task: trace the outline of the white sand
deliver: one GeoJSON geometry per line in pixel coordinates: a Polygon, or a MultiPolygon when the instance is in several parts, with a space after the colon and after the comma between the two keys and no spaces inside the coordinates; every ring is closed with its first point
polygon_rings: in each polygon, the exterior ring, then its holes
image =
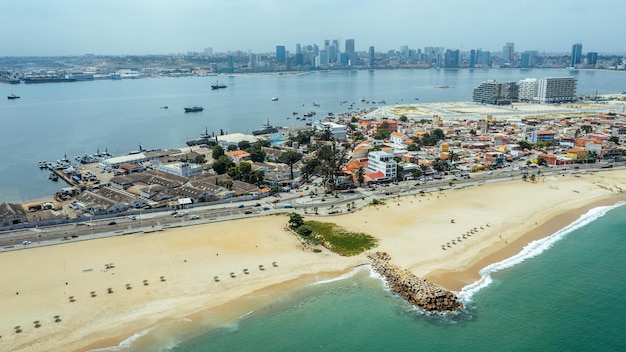
{"type": "MultiPolygon", "coordinates": [[[[84,350],[89,347],[115,345],[132,334],[167,320],[186,316],[202,310],[223,305],[235,299],[267,287],[310,275],[310,280],[325,272],[342,272],[367,261],[364,255],[346,258],[324,251],[320,253],[304,252],[298,240],[284,229],[288,216],[268,216],[258,218],[194,226],[157,233],[118,237],[0,253],[0,285],[0,344],[3,350],[19,351],[84,350]],[[34,328],[34,320],[41,320],[42,327],[34,328]],[[62,322],[54,322],[52,316],[61,315],[62,322]],[[23,331],[17,334],[13,328],[21,324],[23,331]],[[114,263],[115,269],[104,269],[107,263],[114,263]],[[75,302],[69,303],[69,295],[77,297],[75,302]],[[127,283],[133,284],[131,290],[124,289],[127,283]],[[142,280],[149,280],[149,286],[143,286],[142,280]],[[90,291],[96,291],[97,297],[90,297],[90,291]],[[220,277],[219,283],[212,280],[215,275],[220,277]],[[236,278],[229,277],[230,272],[236,272],[236,278]],[[105,293],[110,286],[115,293],[105,293]],[[258,270],[261,263],[266,270],[258,270]],[[165,275],[165,283],[158,279],[165,275]],[[242,273],[246,267],[250,274],[242,273]]],[[[618,189],[626,187],[626,172],[614,170],[590,175],[557,177],[535,183],[517,181],[385,200],[387,205],[364,208],[352,214],[316,219],[334,222],[350,230],[370,233],[381,240],[376,250],[389,252],[393,262],[409,269],[420,276],[446,271],[461,272],[492,254],[510,248],[524,234],[561,214],[604,200],[614,203],[625,197],[618,189]],[[443,251],[440,246],[474,228],[479,230],[471,236],[443,251]]]]}

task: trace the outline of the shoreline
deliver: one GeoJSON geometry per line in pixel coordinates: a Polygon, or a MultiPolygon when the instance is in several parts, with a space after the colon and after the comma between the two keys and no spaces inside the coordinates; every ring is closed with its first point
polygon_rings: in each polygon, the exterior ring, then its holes
{"type": "Polygon", "coordinates": [[[489,265],[497,263],[512,257],[520,252],[525,246],[534,241],[547,238],[571,224],[589,211],[596,208],[604,206],[613,206],[621,202],[626,202],[626,195],[622,195],[614,198],[603,199],[576,209],[566,211],[557,215],[545,222],[541,223],[534,227],[506,246],[497,246],[496,248],[486,249],[487,254],[477,256],[471,265],[457,270],[436,270],[424,276],[426,279],[443,286],[455,292],[460,292],[463,288],[476,282],[482,278],[480,271],[489,265]]]}
{"type": "MultiPolygon", "coordinates": [[[[366,253],[353,257],[341,257],[324,250],[321,254],[304,251],[298,240],[283,229],[288,216],[282,215],[246,219],[174,229],[159,233],[124,236],[2,253],[0,268],[4,281],[12,283],[0,289],[1,307],[5,313],[0,327],[1,343],[20,351],[64,349],[78,351],[115,346],[130,339],[148,341],[154,338],[150,332],[188,318],[196,325],[196,319],[218,326],[238,319],[251,311],[263,310],[263,304],[303,286],[325,280],[334,280],[367,261],[366,253]],[[115,262],[116,269],[97,271],[99,264],[115,262]],[[46,317],[59,313],[63,321],[55,324],[46,317]],[[42,327],[35,329],[27,324],[36,319],[42,320],[42,327]],[[20,324],[25,331],[17,335],[11,328],[20,324]],[[71,304],[67,301],[68,295],[76,295],[77,301],[71,304]],[[124,283],[133,283],[133,290],[124,290],[124,283]],[[115,293],[107,295],[105,287],[114,287],[115,293]],[[88,297],[91,290],[97,291],[97,297],[88,297]],[[165,275],[166,282],[158,282],[159,275],[165,275]],[[149,279],[149,285],[141,285],[141,279],[149,279]],[[242,273],[243,268],[250,268],[250,275],[242,273]],[[220,275],[220,282],[214,282],[213,275],[220,275]],[[266,270],[258,270],[258,264],[265,264],[266,270]],[[235,279],[227,275],[237,271],[235,279]],[[277,268],[270,265],[277,260],[277,268]]],[[[461,287],[479,277],[478,271],[488,265],[513,255],[535,238],[544,238],[574,221],[588,209],[625,200],[626,196],[618,191],[626,182],[624,171],[608,171],[597,173],[547,179],[537,184],[518,181],[449,190],[437,193],[385,199],[386,205],[367,207],[343,216],[315,217],[321,221],[330,221],[351,230],[371,233],[380,240],[374,251],[386,251],[393,257],[392,262],[449,289],[461,287]],[[471,227],[482,227],[469,238],[444,250],[441,244],[471,227]],[[534,206],[535,194],[541,197],[541,212],[534,206]],[[525,232],[526,223],[537,222],[537,227],[525,232]],[[502,236],[509,242],[504,245],[498,236],[502,236]]]]}

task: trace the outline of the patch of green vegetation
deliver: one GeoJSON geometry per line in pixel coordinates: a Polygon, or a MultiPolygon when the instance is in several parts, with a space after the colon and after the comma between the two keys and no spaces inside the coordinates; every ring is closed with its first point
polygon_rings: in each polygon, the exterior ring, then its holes
{"type": "Polygon", "coordinates": [[[332,251],[343,256],[350,256],[357,255],[377,245],[377,241],[373,236],[363,233],[349,232],[336,224],[316,221],[307,221],[302,225],[312,229],[312,233],[308,236],[302,236],[313,243],[320,244],[332,251]]]}

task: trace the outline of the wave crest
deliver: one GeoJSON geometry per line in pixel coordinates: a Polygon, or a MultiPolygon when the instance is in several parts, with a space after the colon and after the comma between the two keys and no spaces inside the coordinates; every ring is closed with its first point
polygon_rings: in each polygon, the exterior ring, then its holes
{"type": "Polygon", "coordinates": [[[462,288],[458,295],[460,299],[466,302],[471,302],[473,296],[479,291],[492,283],[491,274],[498,271],[512,267],[528,259],[536,256],[551,248],[554,244],[562,239],[569,233],[586,225],[603,216],[609,211],[619,207],[626,203],[621,202],[612,206],[604,206],[591,209],[586,213],[580,216],[577,220],[551,235],[545,238],[533,241],[527,245],[517,254],[504,260],[489,265],[479,271],[481,278],[477,281],[462,288]]]}

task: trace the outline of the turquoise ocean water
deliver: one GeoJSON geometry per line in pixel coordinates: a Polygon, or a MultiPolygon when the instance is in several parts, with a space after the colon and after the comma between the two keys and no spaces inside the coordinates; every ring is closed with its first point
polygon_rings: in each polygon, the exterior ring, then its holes
{"type": "Polygon", "coordinates": [[[410,306],[383,286],[380,279],[372,275],[366,267],[336,280],[321,282],[275,298],[271,303],[219,328],[203,327],[203,321],[180,320],[167,328],[156,328],[131,337],[119,346],[106,350],[196,352],[207,351],[626,351],[626,303],[623,296],[626,291],[626,206],[595,208],[573,224],[545,239],[530,243],[520,255],[492,265],[483,270],[483,280],[464,289],[461,294],[469,309],[455,317],[429,316],[410,306]]]}

